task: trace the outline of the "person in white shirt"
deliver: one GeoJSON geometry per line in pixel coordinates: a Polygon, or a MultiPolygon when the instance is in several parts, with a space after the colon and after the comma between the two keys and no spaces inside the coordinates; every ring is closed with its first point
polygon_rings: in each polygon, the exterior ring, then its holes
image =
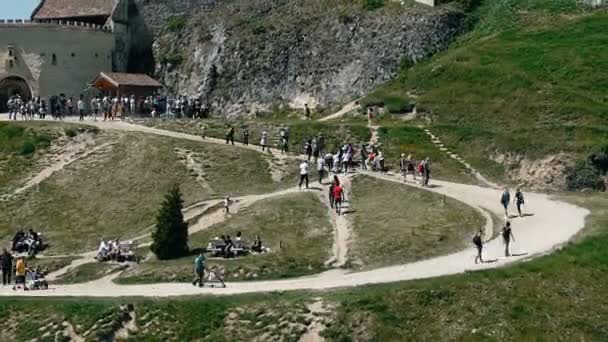
{"type": "Polygon", "coordinates": [[[319,176],[319,183],[323,185],[322,180],[324,176],[324,174],[325,162],[323,158],[318,158],[317,163],[317,169],[319,176]]]}
{"type": "Polygon", "coordinates": [[[81,95],[77,103],[77,106],[79,114],[79,121],[83,121],[84,119],[84,105],[83,96],[81,95]]]}
{"type": "MultiPolygon", "coordinates": [[[[261,139],[260,144],[262,148],[262,151],[264,151],[268,144],[268,132],[263,130],[261,139]]],[[[270,148],[267,149],[270,151],[270,148]]]]}
{"type": "Polygon", "coordinates": [[[303,161],[300,165],[300,178],[299,187],[301,190],[301,187],[305,180],[306,189],[310,188],[309,187],[308,168],[308,163],[307,161],[303,161]]]}

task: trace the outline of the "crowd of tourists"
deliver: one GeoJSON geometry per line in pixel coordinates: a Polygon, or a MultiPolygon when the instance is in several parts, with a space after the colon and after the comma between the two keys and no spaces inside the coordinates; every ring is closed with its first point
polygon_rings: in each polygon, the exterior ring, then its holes
{"type": "Polygon", "coordinates": [[[84,94],[77,97],[72,97],[62,94],[51,96],[47,98],[37,97],[26,99],[17,94],[11,96],[6,103],[10,120],[32,120],[36,118],[43,119],[48,115],[55,119],[59,120],[69,116],[78,116],[80,121],[88,117],[96,121],[98,117],[107,120],[112,120],[140,114],[154,118],[164,117],[169,118],[204,118],[209,116],[209,108],[198,98],[182,96],[160,95],[141,97],[137,97],[133,94],[120,96],[99,95],[91,97],[88,101],[84,94]]]}
{"type": "Polygon", "coordinates": [[[44,278],[46,272],[42,271],[35,267],[27,268],[26,259],[23,255],[15,257],[5,248],[0,256],[0,270],[2,273],[2,283],[3,287],[14,285],[12,287],[13,291],[19,289],[25,290],[47,288],[48,284],[44,278]],[[12,281],[14,278],[14,284],[12,281]]]}

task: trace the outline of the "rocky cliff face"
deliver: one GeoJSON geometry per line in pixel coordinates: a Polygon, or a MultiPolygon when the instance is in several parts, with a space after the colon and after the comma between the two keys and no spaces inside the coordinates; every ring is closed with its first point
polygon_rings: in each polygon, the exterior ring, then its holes
{"type": "Polygon", "coordinates": [[[223,116],[250,115],[283,107],[300,108],[306,103],[320,109],[334,108],[359,97],[394,77],[402,64],[418,61],[447,47],[461,28],[463,14],[454,11],[393,3],[379,10],[369,11],[362,8],[359,1],[331,0],[215,0],[176,0],[165,2],[149,0],[143,10],[146,21],[156,33],[153,48],[155,60],[155,74],[174,93],[202,98],[214,114],[223,116]],[[159,19],[162,6],[178,6],[187,16],[169,16],[159,19]]]}

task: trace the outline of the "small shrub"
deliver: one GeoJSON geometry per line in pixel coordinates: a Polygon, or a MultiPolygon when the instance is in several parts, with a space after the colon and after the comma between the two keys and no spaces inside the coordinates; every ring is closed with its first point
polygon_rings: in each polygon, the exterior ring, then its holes
{"type": "Polygon", "coordinates": [[[606,189],[606,185],[600,174],[599,170],[590,163],[586,161],[578,161],[574,167],[569,167],[566,171],[566,183],[567,189],[571,191],[590,190],[596,190],[603,191],[606,189]]]}
{"type": "Polygon", "coordinates": [[[372,11],[380,8],[384,6],[385,2],[384,0],[362,0],[362,7],[367,10],[372,11]]]}
{"type": "Polygon", "coordinates": [[[408,112],[412,110],[413,106],[407,98],[400,97],[396,96],[389,96],[384,99],[384,104],[389,113],[396,114],[404,113],[408,112]]]}
{"type": "Polygon", "coordinates": [[[174,53],[168,53],[160,56],[160,60],[161,64],[169,64],[173,66],[177,66],[183,62],[183,58],[180,54],[174,53]]]}
{"type": "Polygon", "coordinates": [[[27,141],[23,143],[20,150],[20,154],[23,155],[29,155],[33,154],[36,151],[36,147],[33,142],[29,141],[27,141]]]}
{"type": "Polygon", "coordinates": [[[596,149],[589,157],[589,162],[598,170],[601,175],[606,175],[608,172],[608,144],[596,149]]]}
{"type": "Polygon", "coordinates": [[[169,31],[174,32],[178,32],[182,30],[186,27],[187,22],[187,18],[184,16],[171,16],[167,21],[167,22],[166,26],[169,31]]]}
{"type": "Polygon", "coordinates": [[[65,130],[64,131],[67,136],[71,138],[76,137],[78,133],[77,132],[75,129],[71,128],[65,128],[65,130]]]}

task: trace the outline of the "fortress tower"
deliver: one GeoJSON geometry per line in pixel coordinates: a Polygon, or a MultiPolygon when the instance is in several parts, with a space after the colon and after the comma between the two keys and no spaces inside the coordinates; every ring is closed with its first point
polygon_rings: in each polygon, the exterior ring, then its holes
{"type": "Polygon", "coordinates": [[[63,93],[67,96],[77,97],[84,92],[90,81],[103,71],[125,71],[128,65],[130,40],[129,36],[128,9],[130,0],[42,0],[33,12],[30,19],[0,20],[0,112],[3,112],[8,97],[16,93],[26,98],[37,96],[46,97],[63,93]]]}

